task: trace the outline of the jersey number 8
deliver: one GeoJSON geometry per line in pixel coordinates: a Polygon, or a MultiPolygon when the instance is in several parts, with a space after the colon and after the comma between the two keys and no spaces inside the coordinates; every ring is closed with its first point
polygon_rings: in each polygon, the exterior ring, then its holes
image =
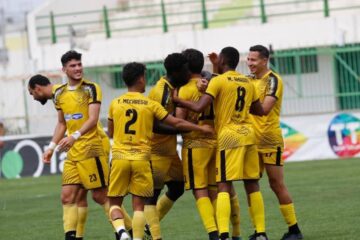
{"type": "Polygon", "coordinates": [[[237,90],[237,99],[235,105],[235,109],[236,111],[241,112],[243,109],[245,104],[245,100],[246,90],[244,87],[238,87],[237,90]]]}

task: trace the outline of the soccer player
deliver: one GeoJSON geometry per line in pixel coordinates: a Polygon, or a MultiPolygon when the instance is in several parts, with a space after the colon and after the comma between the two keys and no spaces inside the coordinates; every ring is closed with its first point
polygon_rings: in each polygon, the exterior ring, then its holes
{"type": "Polygon", "coordinates": [[[62,56],[61,61],[63,66],[63,70],[68,77],[68,83],[62,85],[55,89],[53,99],[55,106],[58,111],[58,122],[50,146],[45,152],[43,156],[44,162],[49,163],[57,143],[60,151],[67,151],[67,158],[64,163],[61,198],[63,206],[63,216],[65,235],[65,239],[75,239],[78,220],[78,209],[75,203],[77,195],[82,186],[87,189],[91,189],[93,198],[98,204],[102,205],[108,215],[109,204],[106,194],[107,190],[108,162],[107,157],[103,148],[102,140],[97,127],[101,100],[101,91],[98,85],[83,79],[83,74],[81,60],[81,54],[74,51],[69,51],[62,56]],[[67,130],[68,136],[63,137],[67,130]]]}
{"type": "Polygon", "coordinates": [[[283,84],[280,76],[268,68],[269,52],[267,48],[261,45],[256,45],[251,47],[248,55],[247,62],[248,66],[253,77],[252,81],[260,97],[260,101],[264,110],[265,116],[251,116],[252,121],[254,126],[258,149],[259,158],[262,166],[262,170],[265,168],[271,188],[277,197],[280,205],[281,212],[288,226],[288,232],[283,235],[282,240],[289,240],[302,239],[303,237],[299,228],[297,221],[293,202],[284,181],[284,173],[282,155],[284,145],[280,125],[280,115],[283,93],[283,84]]]}
{"type": "MultiPolygon", "coordinates": [[[[153,170],[154,186],[154,195],[146,200],[145,213],[146,220],[150,227],[151,234],[154,240],[161,239],[160,221],[172,207],[174,203],[184,192],[184,185],[182,164],[176,150],[177,144],[177,138],[176,134],[180,131],[173,131],[159,122],[155,122],[154,135],[151,144],[151,161],[153,170]],[[165,183],[169,190],[158,200],[160,194],[165,183]]],[[[171,92],[175,89],[187,83],[190,77],[187,60],[181,53],[174,53],[168,55],[165,59],[164,64],[166,71],[166,76],[161,78],[151,90],[149,94],[149,98],[159,103],[171,114],[175,114],[175,107],[171,97],[171,92]]]]}
{"type": "MultiPolygon", "coordinates": [[[[39,101],[42,105],[46,104],[48,100],[53,99],[56,88],[57,89],[62,86],[57,84],[52,84],[48,78],[42,75],[38,74],[31,77],[28,84],[28,88],[29,94],[33,96],[34,100],[39,101]]],[[[76,197],[76,203],[78,210],[78,215],[76,231],[76,239],[80,240],[83,238],[88,211],[87,194],[88,190],[82,187],[81,187],[76,197]]],[[[108,160],[109,159],[110,149],[110,141],[99,121],[97,126],[100,137],[101,136],[103,148],[108,160]]],[[[131,231],[131,218],[124,209],[125,219],[125,224],[128,231],[131,231]]],[[[49,146],[52,151],[56,148],[55,143],[53,143],[49,146]]],[[[107,169],[108,165],[102,166],[107,169]]]]}
{"type": "Polygon", "coordinates": [[[132,201],[134,213],[133,220],[133,240],[142,240],[144,232],[145,219],[143,214],[145,199],[153,195],[153,180],[150,160],[151,150],[151,139],[153,132],[153,119],[155,118],[180,130],[188,130],[201,131],[207,134],[213,134],[213,129],[210,125],[199,126],[181,119],[176,118],[169,114],[161,104],[144,96],[146,82],[145,77],[145,65],[134,62],[124,66],[123,73],[123,79],[128,88],[128,92],[120,97],[114,99],[110,105],[108,127],[110,136],[114,137],[114,143],[112,151],[112,161],[110,177],[109,195],[111,204],[110,215],[113,221],[113,225],[116,229],[121,239],[130,239],[124,228],[122,212],[119,206],[122,202],[124,196],[128,193],[132,193],[132,201]]]}
{"type": "MultiPolygon", "coordinates": [[[[202,112],[214,102],[215,118],[215,127],[217,134],[218,144],[216,162],[216,178],[218,189],[218,194],[216,210],[216,217],[221,240],[229,238],[230,202],[230,195],[232,187],[232,182],[237,180],[256,181],[260,178],[259,163],[255,141],[255,136],[249,116],[249,112],[256,114],[262,115],[263,111],[254,88],[249,79],[235,71],[239,61],[239,53],[234,47],[227,47],[222,49],[218,59],[217,72],[222,74],[210,80],[206,93],[200,97],[199,101],[195,102],[182,100],[175,96],[173,100],[183,106],[198,113],[202,112]]],[[[264,218],[263,203],[258,209],[259,199],[252,197],[262,193],[258,191],[253,192],[247,192],[250,206],[256,208],[257,221],[261,220],[263,222],[255,224],[257,228],[257,232],[253,239],[259,240],[266,239],[264,218]]]]}
{"type": "MultiPolygon", "coordinates": [[[[210,240],[214,240],[218,239],[218,233],[213,205],[211,201],[215,200],[217,192],[215,175],[216,141],[216,135],[210,136],[205,135],[199,132],[182,133],[183,140],[182,151],[183,172],[185,180],[185,189],[193,191],[199,213],[210,240]]],[[[202,77],[201,72],[204,65],[204,59],[203,55],[200,51],[193,49],[188,49],[182,52],[188,62],[189,68],[191,74],[191,78],[188,83],[181,87],[178,91],[179,98],[191,101],[197,101],[201,97],[202,93],[197,90],[197,81],[202,77]]],[[[183,119],[197,123],[198,125],[209,124],[214,125],[214,112],[212,103],[205,111],[200,114],[189,111],[185,108],[176,108],[176,116],[183,119]]]]}
{"type": "MultiPolygon", "coordinates": [[[[215,165],[217,140],[215,135],[210,137],[206,136],[197,132],[184,133],[183,135],[182,159],[184,171],[185,187],[188,190],[192,189],[196,201],[197,207],[204,225],[209,235],[209,239],[218,239],[218,234],[214,210],[216,206],[216,200],[217,191],[215,173],[215,165]]],[[[202,53],[195,49],[186,49],[182,53],[188,61],[191,78],[189,82],[178,90],[178,94],[179,98],[191,101],[197,101],[205,91],[206,87],[202,92],[197,86],[197,83],[204,79],[204,75],[210,75],[205,77],[209,78],[214,77],[206,72],[202,72],[204,64],[204,57],[202,53]]],[[[190,111],[185,108],[178,107],[176,111],[176,116],[182,118],[194,121],[200,125],[205,123],[213,125],[215,116],[214,114],[213,103],[205,111],[200,114],[190,111]]],[[[235,192],[231,196],[231,221],[233,225],[232,240],[240,239],[240,227],[239,204],[237,196],[235,192]]]]}

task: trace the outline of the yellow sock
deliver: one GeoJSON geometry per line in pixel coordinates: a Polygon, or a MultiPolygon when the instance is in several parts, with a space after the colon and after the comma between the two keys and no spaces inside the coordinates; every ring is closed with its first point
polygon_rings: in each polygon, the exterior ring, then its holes
{"type": "Polygon", "coordinates": [[[161,239],[161,235],[160,224],[158,213],[155,205],[145,205],[144,210],[144,214],[146,221],[150,228],[151,236],[152,234],[153,239],[161,239]]]}
{"type": "Polygon", "coordinates": [[[229,231],[230,211],[230,197],[229,193],[225,192],[221,192],[219,193],[218,194],[217,201],[216,216],[219,232],[219,234],[226,233],[230,232],[229,231]]]}
{"type": "Polygon", "coordinates": [[[158,199],[156,207],[157,211],[159,215],[159,220],[160,222],[163,218],[168,212],[172,207],[174,203],[171,199],[168,198],[166,194],[165,194],[159,199],[158,199]]]}
{"type": "Polygon", "coordinates": [[[76,229],[76,237],[79,238],[83,237],[84,235],[85,225],[87,217],[88,209],[87,207],[77,207],[78,217],[76,229]]]}
{"type": "Polygon", "coordinates": [[[232,226],[232,235],[233,237],[237,237],[241,236],[240,227],[240,209],[239,200],[237,194],[233,195],[230,200],[231,208],[231,216],[230,218],[232,226]]]}
{"type": "Polygon", "coordinates": [[[283,216],[286,222],[289,227],[295,225],[297,222],[295,211],[294,204],[292,203],[284,205],[280,205],[280,209],[283,216]]]}
{"type": "Polygon", "coordinates": [[[117,233],[120,229],[125,229],[124,223],[124,219],[117,219],[113,221],[112,220],[112,224],[114,228],[114,230],[115,228],[117,233]]]}
{"type": "Polygon", "coordinates": [[[250,207],[248,207],[248,211],[251,221],[253,228],[255,228],[254,217],[250,207]]]}
{"type": "Polygon", "coordinates": [[[206,229],[208,233],[215,231],[217,231],[217,226],[216,226],[214,210],[211,202],[209,198],[207,197],[201,197],[203,198],[199,198],[196,202],[197,207],[203,223],[205,228],[206,229]]]}
{"type": "Polygon", "coordinates": [[[255,228],[258,233],[263,232],[265,232],[265,215],[264,204],[262,195],[260,191],[252,193],[249,195],[250,203],[250,209],[254,225],[255,225],[255,228]]]}
{"type": "Polygon", "coordinates": [[[215,213],[216,213],[217,199],[216,197],[212,202],[213,208],[215,213]]]}
{"type": "Polygon", "coordinates": [[[112,221],[111,216],[109,211],[110,209],[110,205],[109,201],[106,201],[102,206],[104,210],[105,214],[111,224],[112,221]]]}
{"type": "Polygon", "coordinates": [[[142,211],[134,211],[133,220],[132,220],[133,238],[134,240],[138,239],[142,240],[144,235],[144,229],[145,223],[144,212],[142,211]]]}
{"type": "Polygon", "coordinates": [[[65,204],[67,205],[63,205],[63,221],[64,229],[65,233],[71,231],[76,231],[77,221],[78,213],[78,209],[76,204],[65,204]]]}
{"type": "Polygon", "coordinates": [[[116,210],[121,211],[121,208],[118,206],[115,205],[113,206],[109,209],[108,215],[111,220],[112,225],[116,232],[118,232],[122,229],[125,229],[124,223],[124,219],[122,218],[117,218],[114,220],[111,219],[111,216],[112,212],[116,210]]]}
{"type": "Polygon", "coordinates": [[[121,207],[121,210],[124,218],[124,222],[126,230],[131,230],[132,228],[132,219],[126,210],[123,204],[121,207]]]}

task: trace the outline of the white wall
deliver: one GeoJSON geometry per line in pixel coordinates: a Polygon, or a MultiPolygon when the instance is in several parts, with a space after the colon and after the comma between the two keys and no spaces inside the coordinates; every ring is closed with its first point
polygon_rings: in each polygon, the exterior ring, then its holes
{"type": "MultiPolygon", "coordinates": [[[[326,46],[347,43],[360,42],[360,31],[354,31],[360,24],[360,14],[338,17],[317,19],[298,22],[271,23],[262,25],[240,26],[235,26],[226,28],[203,30],[199,31],[173,32],[162,34],[146,35],[134,37],[128,37],[105,39],[99,39],[90,42],[90,47],[87,51],[83,51],[84,57],[84,64],[87,66],[100,66],[124,63],[131,61],[141,61],[145,62],[159,60],[163,59],[167,54],[185,49],[191,47],[196,48],[206,53],[213,51],[219,51],[222,47],[230,45],[236,47],[242,52],[246,52],[250,46],[257,43],[267,45],[272,44],[275,49],[281,49],[320,46],[326,46]]],[[[33,45],[31,51],[39,54],[33,55],[37,63],[37,70],[52,70],[58,68],[61,55],[69,49],[69,43],[60,43],[52,45],[33,45]]]]}

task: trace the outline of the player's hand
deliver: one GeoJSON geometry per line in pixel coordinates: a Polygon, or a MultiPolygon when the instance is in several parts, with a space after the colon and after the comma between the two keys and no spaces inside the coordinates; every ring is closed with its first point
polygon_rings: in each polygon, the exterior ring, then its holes
{"type": "Polygon", "coordinates": [[[208,55],[209,59],[211,63],[215,66],[219,65],[218,64],[219,58],[218,59],[218,54],[214,52],[213,52],[209,54],[208,55]]]}
{"type": "Polygon", "coordinates": [[[50,163],[52,155],[53,155],[54,150],[52,149],[47,149],[43,154],[43,162],[48,164],[49,163],[50,163]]]}
{"type": "Polygon", "coordinates": [[[201,126],[202,130],[201,130],[203,133],[211,135],[215,134],[215,132],[214,128],[210,125],[204,124],[206,125],[203,125],[201,126]]]}
{"type": "Polygon", "coordinates": [[[204,78],[200,78],[199,80],[198,78],[197,85],[198,91],[204,93],[206,91],[208,84],[208,80],[207,80],[204,78]]]}
{"type": "Polygon", "coordinates": [[[76,140],[75,139],[73,136],[69,136],[64,138],[59,142],[58,147],[59,151],[65,151],[65,152],[69,151],[71,147],[72,147],[76,140]]]}

